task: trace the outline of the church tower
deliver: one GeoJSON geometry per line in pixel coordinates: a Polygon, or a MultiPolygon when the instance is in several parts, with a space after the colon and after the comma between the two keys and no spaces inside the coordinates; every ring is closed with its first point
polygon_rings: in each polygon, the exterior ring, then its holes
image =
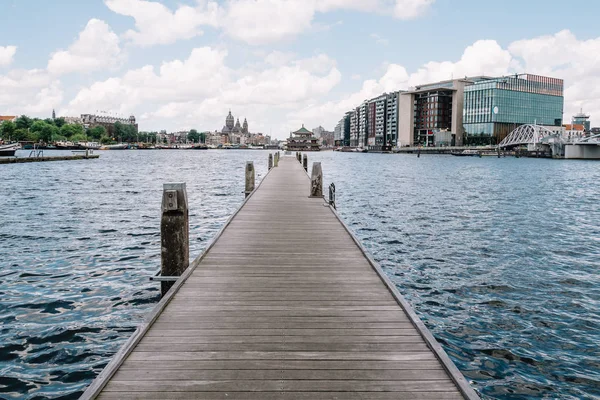
{"type": "Polygon", "coordinates": [[[247,134],[248,134],[248,124],[246,119],[245,117],[243,124],[242,133],[247,134]]]}
{"type": "Polygon", "coordinates": [[[241,125],[238,117],[236,124],[235,125],[236,132],[237,130],[238,132],[241,131],[241,125]]]}
{"type": "Polygon", "coordinates": [[[52,119],[55,120],[56,118],[55,110],[53,108],[52,113],[52,119]]]}
{"type": "Polygon", "coordinates": [[[232,114],[231,115],[231,110],[229,110],[229,113],[227,117],[226,118],[226,127],[230,129],[228,130],[232,130],[234,127],[234,118],[232,114]]]}

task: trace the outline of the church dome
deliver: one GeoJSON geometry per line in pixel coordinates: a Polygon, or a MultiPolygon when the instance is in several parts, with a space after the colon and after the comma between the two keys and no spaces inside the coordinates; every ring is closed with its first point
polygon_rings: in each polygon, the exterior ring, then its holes
{"type": "Polygon", "coordinates": [[[226,118],[226,127],[229,127],[227,128],[232,129],[234,126],[234,118],[230,110],[229,113],[227,117],[226,118]]]}

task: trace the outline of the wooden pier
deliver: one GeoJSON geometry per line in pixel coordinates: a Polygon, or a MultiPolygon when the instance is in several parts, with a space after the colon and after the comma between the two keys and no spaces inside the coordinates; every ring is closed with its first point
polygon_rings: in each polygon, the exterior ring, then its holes
{"type": "Polygon", "coordinates": [[[91,159],[95,159],[99,158],[99,155],[72,155],[70,156],[60,156],[38,157],[0,157],[0,164],[26,163],[37,162],[59,161],[78,160],[91,159]]]}
{"type": "Polygon", "coordinates": [[[83,395],[83,399],[319,399],[478,399],[477,395],[389,280],[322,197],[309,197],[310,179],[300,163],[293,157],[282,157],[215,238],[205,252],[193,262],[83,395]]]}

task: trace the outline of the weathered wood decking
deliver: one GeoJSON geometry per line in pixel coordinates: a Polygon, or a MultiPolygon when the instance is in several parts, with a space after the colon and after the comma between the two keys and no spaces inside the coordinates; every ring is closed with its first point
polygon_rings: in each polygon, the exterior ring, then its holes
{"type": "Polygon", "coordinates": [[[478,398],[453,365],[416,316],[369,258],[323,199],[309,197],[309,179],[299,163],[291,157],[283,157],[280,162],[265,178],[203,256],[194,262],[149,318],[84,394],[83,398],[118,399],[405,399],[439,399],[478,398]]]}

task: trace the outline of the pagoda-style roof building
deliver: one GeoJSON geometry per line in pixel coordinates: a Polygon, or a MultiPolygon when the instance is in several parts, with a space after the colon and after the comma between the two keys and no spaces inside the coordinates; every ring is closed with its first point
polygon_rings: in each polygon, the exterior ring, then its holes
{"type": "Polygon", "coordinates": [[[287,140],[287,151],[319,151],[320,147],[318,141],[318,139],[314,137],[312,132],[308,130],[302,124],[302,127],[296,131],[290,133],[290,136],[287,140]]]}

